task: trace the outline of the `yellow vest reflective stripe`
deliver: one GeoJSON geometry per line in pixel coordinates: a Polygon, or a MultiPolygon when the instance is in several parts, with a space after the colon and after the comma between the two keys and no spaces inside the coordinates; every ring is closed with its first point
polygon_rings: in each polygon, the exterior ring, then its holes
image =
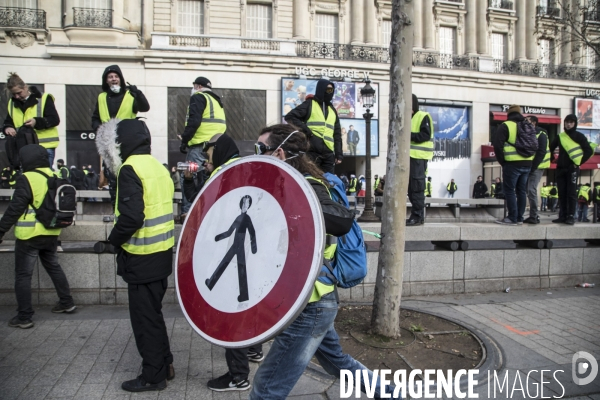
{"type": "Polygon", "coordinates": [[[546,135],[547,141],[547,143],[545,155],[543,160],[538,167],[538,169],[546,169],[550,167],[550,163],[551,157],[549,147],[549,141],[547,132],[542,130],[537,136],[539,139],[539,135],[542,134],[546,135]]]}
{"type": "Polygon", "coordinates": [[[353,193],[356,192],[357,180],[358,179],[354,178],[350,180],[349,187],[348,189],[349,193],[353,193]]]}
{"type": "Polygon", "coordinates": [[[589,201],[590,195],[590,187],[584,186],[582,186],[579,191],[578,193],[578,197],[583,197],[587,200],[585,201],[589,201]]]}
{"type": "Polygon", "coordinates": [[[327,147],[332,151],[334,150],[334,131],[336,116],[334,109],[330,106],[328,106],[328,115],[326,120],[322,109],[317,101],[313,100],[312,102],[311,113],[307,121],[306,125],[312,132],[316,136],[322,139],[327,147]]]}
{"type": "Polygon", "coordinates": [[[505,161],[513,162],[516,161],[522,161],[533,160],[534,155],[528,157],[524,157],[519,154],[514,146],[516,141],[517,133],[517,126],[516,122],[512,121],[506,121],[502,123],[507,126],[509,134],[508,141],[504,143],[504,155],[505,161]]]}
{"type": "MultiPolygon", "coordinates": [[[[116,118],[120,120],[131,119],[135,119],[137,114],[133,112],[134,97],[130,93],[128,89],[124,96],[116,116],[116,118]]],[[[107,93],[103,91],[98,97],[98,103],[100,119],[103,124],[111,119],[107,103],[107,93]]]]}
{"type": "MultiPolygon", "coordinates": [[[[18,107],[14,107],[13,98],[10,99],[8,105],[8,111],[13,121],[15,128],[19,128],[28,120],[35,117],[43,117],[43,113],[45,109],[46,101],[49,95],[54,100],[53,96],[45,92],[40,100],[39,98],[37,105],[31,106],[23,113],[18,107]]],[[[34,129],[38,137],[39,144],[45,148],[49,149],[56,148],[59,142],[59,135],[57,126],[42,130],[34,129]]]]}
{"type": "Polygon", "coordinates": [[[451,185],[454,186],[454,190],[456,191],[457,190],[457,186],[456,183],[449,183],[447,186],[447,190],[450,191],[451,187],[451,185]]]}
{"type": "Polygon", "coordinates": [[[563,132],[559,133],[559,138],[561,145],[565,150],[575,165],[580,166],[583,156],[583,151],[578,143],[574,141],[569,137],[567,133],[563,132]]]}
{"type": "Polygon", "coordinates": [[[410,157],[414,159],[421,159],[430,160],[433,158],[434,150],[434,131],[433,122],[430,114],[422,111],[418,111],[412,116],[411,123],[411,133],[417,133],[420,131],[421,123],[426,117],[429,118],[430,124],[430,129],[431,133],[429,142],[418,143],[411,141],[410,148],[410,157]]]}
{"type": "MultiPolygon", "coordinates": [[[[61,233],[61,228],[53,229],[46,229],[35,217],[35,210],[30,203],[27,210],[17,221],[14,232],[16,238],[20,240],[27,240],[37,236],[57,236],[61,233]]],[[[33,197],[32,203],[35,208],[39,208],[43,201],[48,190],[47,182],[47,178],[40,174],[30,171],[23,174],[29,182],[33,197]]],[[[43,172],[49,176],[54,173],[48,168],[38,168],[39,171],[43,172]]]]}
{"type": "MultiPolygon", "coordinates": [[[[201,123],[193,137],[187,144],[190,146],[209,141],[214,135],[226,132],[226,119],[224,110],[215,98],[205,93],[201,92],[197,92],[193,95],[201,95],[205,97],[206,101],[206,106],[203,112],[201,123]]],[[[187,111],[185,126],[187,126],[189,115],[189,105],[187,111]]]]}
{"type": "Polygon", "coordinates": [[[240,157],[239,156],[235,156],[214,170],[213,171],[209,177],[210,180],[218,171],[219,171],[225,166],[230,164],[240,159],[240,157]]]}
{"type": "MultiPolygon", "coordinates": [[[[142,183],[143,190],[144,210],[145,217],[143,226],[133,234],[131,238],[121,247],[129,253],[140,255],[146,255],[168,250],[174,246],[174,227],[172,202],[174,190],[173,183],[169,173],[160,162],[150,155],[145,154],[129,156],[122,166],[128,165],[132,167],[142,183]]],[[[118,207],[119,196],[117,188],[117,194],[115,208],[116,222],[120,214],[118,207]]]]}

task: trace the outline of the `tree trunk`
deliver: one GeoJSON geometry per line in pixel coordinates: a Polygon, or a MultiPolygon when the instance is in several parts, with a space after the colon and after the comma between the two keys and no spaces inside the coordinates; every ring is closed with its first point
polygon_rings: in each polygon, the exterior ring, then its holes
{"type": "Polygon", "coordinates": [[[400,312],[405,242],[406,204],[409,174],[411,120],[412,114],[412,82],[413,24],[412,26],[413,2],[418,0],[393,0],[392,11],[392,30],[390,50],[391,55],[388,146],[387,163],[382,214],[382,236],[373,306],[372,323],[373,332],[389,337],[396,338],[400,336],[400,312]]]}

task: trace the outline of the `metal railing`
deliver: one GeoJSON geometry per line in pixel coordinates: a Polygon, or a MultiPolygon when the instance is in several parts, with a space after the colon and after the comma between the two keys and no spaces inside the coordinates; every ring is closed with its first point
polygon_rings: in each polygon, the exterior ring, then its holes
{"type": "Polygon", "coordinates": [[[505,0],[488,0],[488,7],[491,8],[507,10],[514,10],[513,5],[513,1],[505,0]]]}
{"type": "Polygon", "coordinates": [[[441,54],[436,52],[414,51],[413,54],[413,66],[419,66],[440,68],[478,71],[479,69],[478,57],[465,55],[441,54]]]}
{"type": "Polygon", "coordinates": [[[457,3],[462,4],[465,2],[462,0],[436,0],[436,2],[440,2],[444,3],[442,2],[457,3]]]}
{"type": "Polygon", "coordinates": [[[46,12],[42,10],[25,8],[9,7],[0,7],[0,27],[15,27],[35,29],[46,29],[46,12]]]}
{"type": "Polygon", "coordinates": [[[541,63],[522,61],[506,61],[498,60],[495,70],[496,73],[548,78],[572,80],[590,82],[600,82],[600,75],[596,70],[583,67],[560,65],[545,64],[541,63]]]}
{"type": "Polygon", "coordinates": [[[536,15],[539,17],[548,17],[559,18],[560,16],[560,8],[556,7],[537,6],[536,11],[536,15]]]}
{"type": "Polygon", "coordinates": [[[80,27],[108,28],[112,27],[112,9],[81,8],[75,7],[73,9],[73,26],[80,27]]]}
{"type": "Polygon", "coordinates": [[[296,54],[300,57],[323,59],[359,61],[378,62],[388,63],[390,58],[388,48],[381,47],[359,46],[347,44],[329,43],[298,41],[296,45],[296,54]]]}

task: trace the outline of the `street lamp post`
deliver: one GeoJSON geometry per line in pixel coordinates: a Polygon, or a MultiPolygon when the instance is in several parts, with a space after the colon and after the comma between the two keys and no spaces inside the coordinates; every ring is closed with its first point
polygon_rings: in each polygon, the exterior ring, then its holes
{"type": "Polygon", "coordinates": [[[366,108],[366,113],[362,114],[366,122],[366,183],[365,204],[365,208],[362,214],[358,219],[359,222],[376,222],[380,220],[374,213],[373,209],[372,198],[371,160],[371,119],[374,115],[369,112],[374,103],[375,90],[370,85],[371,82],[368,78],[365,82],[365,86],[360,90],[363,107],[366,108]]]}

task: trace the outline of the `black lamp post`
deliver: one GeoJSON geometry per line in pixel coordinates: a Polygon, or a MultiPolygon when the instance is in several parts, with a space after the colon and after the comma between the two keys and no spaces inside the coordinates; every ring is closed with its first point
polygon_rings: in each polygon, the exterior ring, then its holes
{"type": "Polygon", "coordinates": [[[365,208],[362,214],[358,219],[359,222],[376,222],[380,219],[374,214],[372,200],[371,157],[371,119],[374,115],[369,112],[374,103],[375,90],[371,86],[368,78],[364,87],[360,90],[363,107],[367,109],[363,116],[366,122],[366,183],[365,204],[365,208]]]}

